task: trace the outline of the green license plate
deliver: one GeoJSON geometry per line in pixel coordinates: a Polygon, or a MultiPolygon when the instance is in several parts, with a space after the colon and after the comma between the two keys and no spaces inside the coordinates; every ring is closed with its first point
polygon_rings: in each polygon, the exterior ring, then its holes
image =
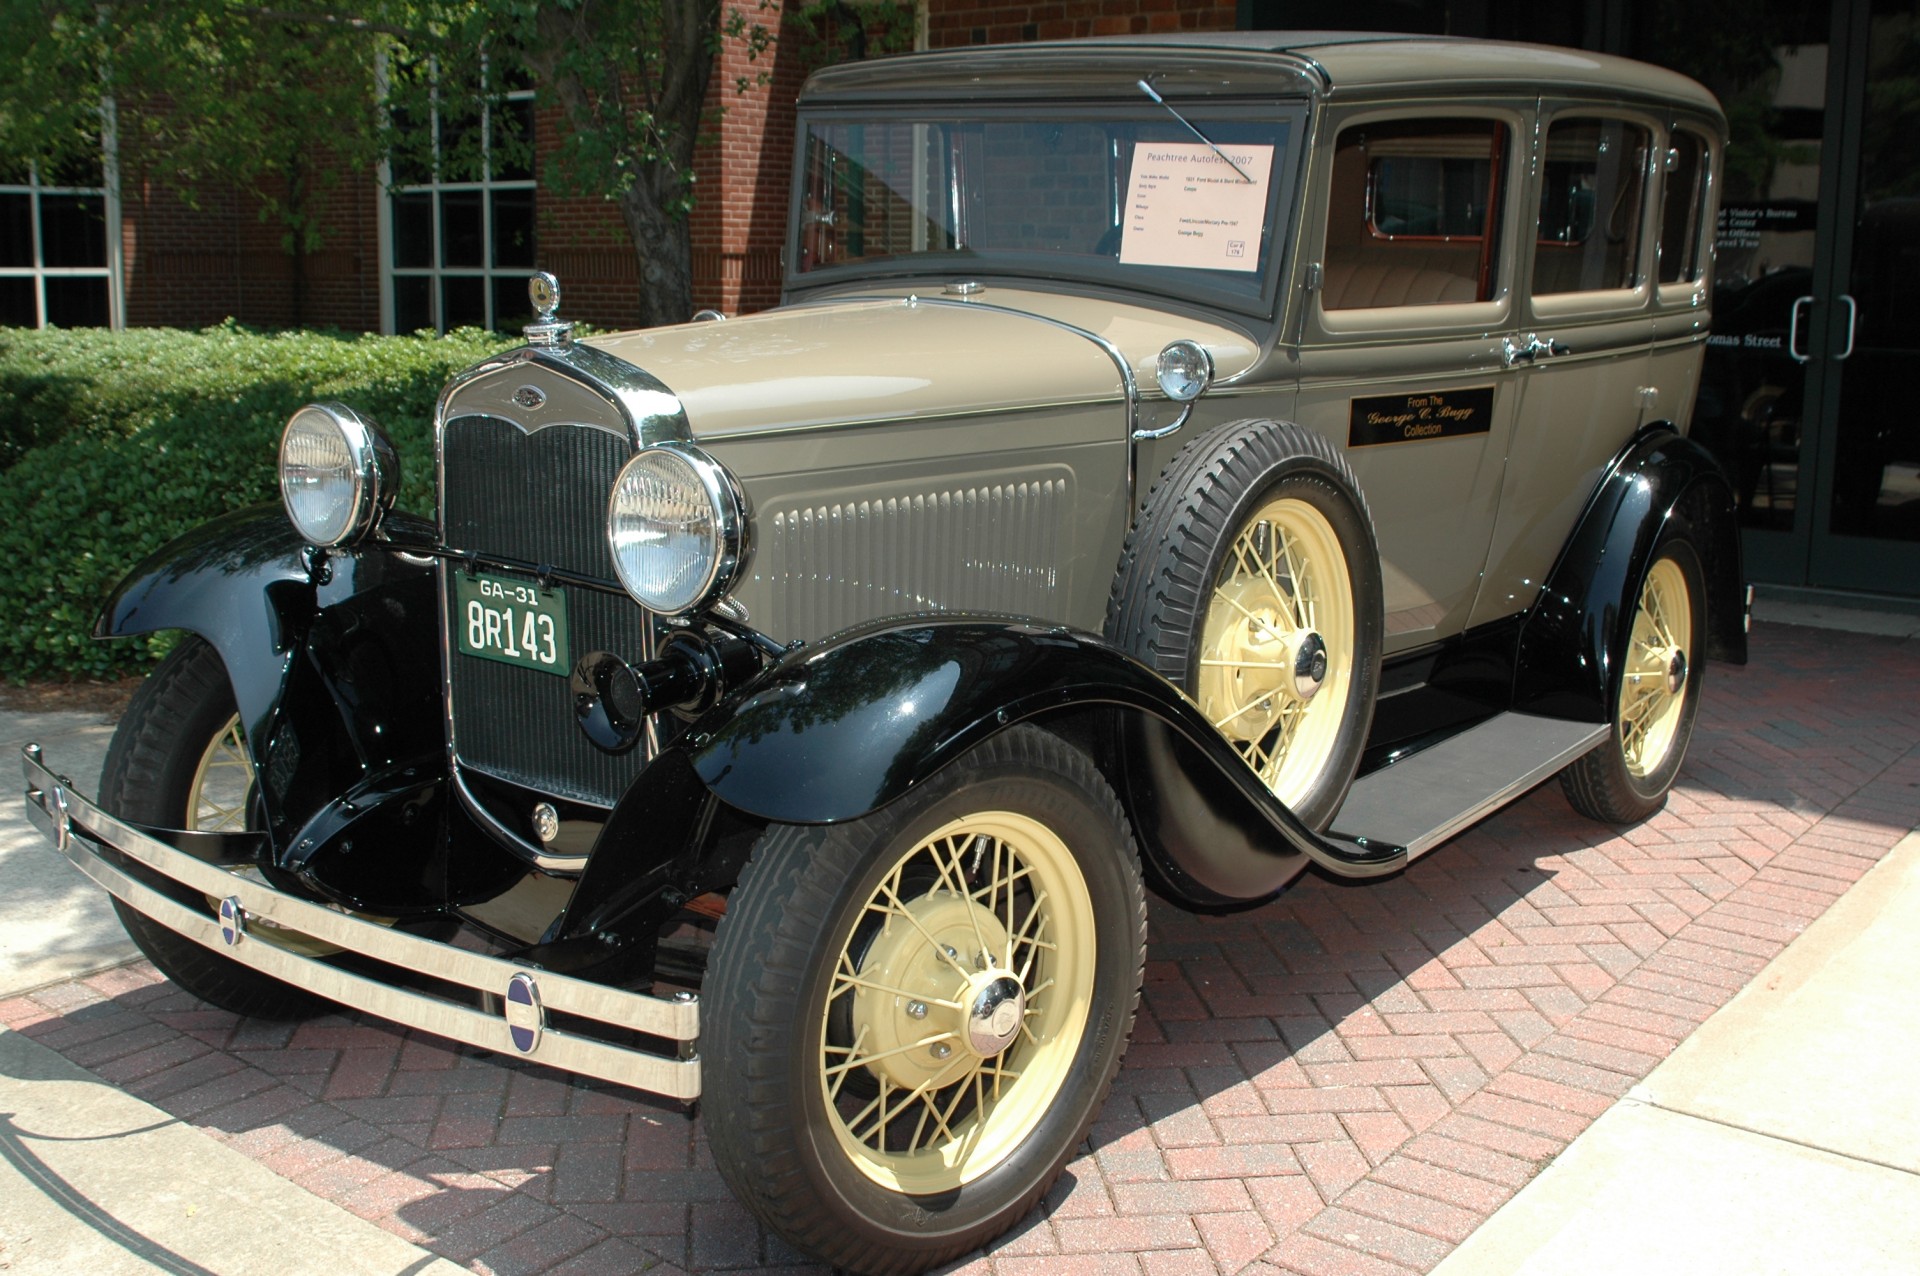
{"type": "Polygon", "coordinates": [[[460,653],[565,676],[570,673],[566,597],[559,589],[542,589],[527,579],[458,573],[455,578],[456,610],[453,623],[460,653]]]}

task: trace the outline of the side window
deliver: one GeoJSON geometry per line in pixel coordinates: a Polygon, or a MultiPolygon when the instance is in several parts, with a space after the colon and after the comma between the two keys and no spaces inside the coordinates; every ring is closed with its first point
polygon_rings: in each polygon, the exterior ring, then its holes
{"type": "Polygon", "coordinates": [[[1337,142],[1330,193],[1321,305],[1327,310],[1425,306],[1490,300],[1495,295],[1499,219],[1509,137],[1504,124],[1480,118],[1367,122],[1342,130],[1337,142]]]}
{"type": "Polygon", "coordinates": [[[1536,295],[1624,289],[1635,287],[1650,134],[1644,127],[1620,120],[1567,118],[1554,122],[1548,132],[1539,209],[1539,225],[1534,257],[1533,291],[1536,295]]]}
{"type": "Polygon", "coordinates": [[[1665,160],[1666,182],[1662,204],[1658,281],[1663,284],[1695,281],[1702,277],[1704,267],[1702,217],[1708,186],[1708,150],[1702,138],[1690,132],[1677,130],[1672,135],[1665,160]]]}

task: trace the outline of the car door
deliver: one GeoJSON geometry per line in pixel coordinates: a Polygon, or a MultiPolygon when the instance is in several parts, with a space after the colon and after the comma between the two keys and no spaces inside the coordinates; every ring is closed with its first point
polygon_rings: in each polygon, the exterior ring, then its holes
{"type": "Polygon", "coordinates": [[[1519,306],[1520,327],[1503,342],[1503,358],[1518,379],[1517,414],[1484,578],[1469,623],[1489,623],[1530,606],[1608,461],[1660,406],[1652,375],[1654,235],[1648,233],[1655,204],[1655,142],[1665,136],[1664,119],[1652,112],[1590,102],[1543,99],[1526,195],[1529,211],[1522,272],[1527,288],[1519,306]]]}
{"type": "Polygon", "coordinates": [[[1512,244],[1517,236],[1531,101],[1490,104],[1332,108],[1321,127],[1334,141],[1317,156],[1312,189],[1323,193],[1301,240],[1321,247],[1303,255],[1302,282],[1311,291],[1301,313],[1300,378],[1294,419],[1343,445],[1369,504],[1381,549],[1388,656],[1461,631],[1467,621],[1493,530],[1517,388],[1515,371],[1502,363],[1499,336],[1515,324],[1512,244]]]}

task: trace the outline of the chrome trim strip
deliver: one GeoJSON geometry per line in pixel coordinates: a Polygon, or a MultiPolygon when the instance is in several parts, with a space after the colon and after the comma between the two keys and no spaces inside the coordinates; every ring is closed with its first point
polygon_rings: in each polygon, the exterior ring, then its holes
{"type": "MultiPolygon", "coordinates": [[[[489,833],[520,857],[542,871],[557,876],[577,877],[585,869],[589,854],[556,855],[528,841],[501,822],[470,789],[465,778],[466,765],[456,762],[451,772],[453,788],[469,815],[489,833]]],[[[479,768],[473,768],[483,774],[491,774],[479,768]]]]}
{"type": "MultiPolygon", "coordinates": [[[[545,1008],[685,1043],[698,1041],[698,1000],[666,999],[630,992],[476,953],[364,921],[221,870],[170,848],[98,808],[47,768],[38,745],[22,748],[28,816],[82,872],[148,917],[193,941],[251,967],[355,1009],[485,1049],[514,1052],[505,1018],[381,982],[274,945],[253,931],[248,942],[227,946],[215,917],[200,914],[136,880],[106,859],[97,848],[107,846],[202,895],[238,898],[248,920],[265,920],[365,956],[485,994],[501,996],[515,975],[530,974],[538,983],[545,1008]]],[[[700,1095],[702,1069],[697,1055],[673,1060],[548,1028],[524,1058],[687,1102],[700,1095]]]]}

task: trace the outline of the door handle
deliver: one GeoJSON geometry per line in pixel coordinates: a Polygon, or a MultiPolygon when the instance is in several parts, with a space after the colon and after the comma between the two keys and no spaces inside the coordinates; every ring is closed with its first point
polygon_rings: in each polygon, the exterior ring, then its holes
{"type": "Polygon", "coordinates": [[[1810,362],[1811,356],[1802,352],[1799,347],[1799,329],[1802,307],[1810,306],[1814,299],[1811,295],[1803,295],[1795,300],[1790,311],[1790,325],[1787,343],[1787,354],[1797,362],[1803,364],[1810,362]]]}
{"type": "Polygon", "coordinates": [[[1848,313],[1845,348],[1835,358],[1836,362],[1846,360],[1853,352],[1855,344],[1855,332],[1857,320],[1857,306],[1854,298],[1847,294],[1841,294],[1839,300],[1845,303],[1848,313]]]}
{"type": "Polygon", "coordinates": [[[1571,347],[1554,339],[1543,339],[1537,334],[1527,334],[1523,344],[1517,342],[1511,337],[1503,338],[1501,348],[1504,366],[1511,367],[1522,362],[1533,364],[1541,355],[1556,356],[1571,354],[1571,347]]]}

